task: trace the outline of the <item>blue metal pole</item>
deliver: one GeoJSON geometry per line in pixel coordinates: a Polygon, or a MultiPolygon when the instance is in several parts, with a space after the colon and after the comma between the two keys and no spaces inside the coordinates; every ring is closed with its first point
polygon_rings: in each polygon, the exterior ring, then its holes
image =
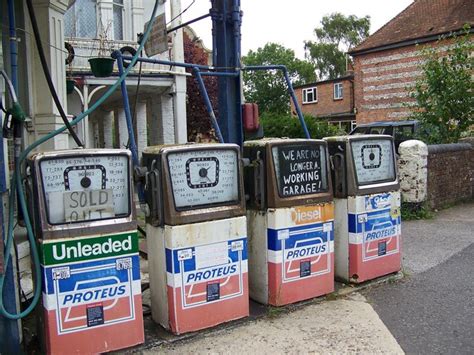
{"type": "Polygon", "coordinates": [[[238,71],[239,75],[234,77],[219,77],[218,82],[219,93],[218,98],[219,123],[221,128],[223,137],[225,142],[234,143],[242,146],[243,142],[242,114],[241,105],[241,83],[239,70],[240,66],[240,28],[241,24],[240,13],[240,0],[221,0],[219,1],[212,1],[212,7],[211,12],[213,20],[213,32],[216,36],[213,49],[216,54],[216,62],[213,63],[215,67],[220,68],[227,72],[237,73],[238,71]]]}
{"type": "Polygon", "coordinates": [[[262,70],[279,70],[283,71],[283,72],[290,96],[295,106],[297,113],[299,119],[304,131],[306,138],[310,139],[311,137],[306,124],[305,120],[294,91],[286,66],[282,65],[267,65],[265,66],[247,66],[241,69],[246,70],[251,70],[255,71],[262,70]]]}
{"type": "MultiPolygon", "coordinates": [[[[161,60],[150,58],[138,57],[136,62],[143,62],[155,64],[160,64],[172,66],[182,67],[191,69],[196,68],[198,68],[204,70],[212,70],[216,69],[215,67],[202,65],[185,63],[181,62],[169,61],[165,60],[161,60]]],[[[123,55],[120,53],[121,57],[122,55],[123,60],[130,60],[134,57],[130,56],[123,55]]],[[[118,58],[118,53],[113,52],[112,56],[115,58],[118,58]]]]}
{"type": "MultiPolygon", "coordinates": [[[[134,169],[138,169],[139,165],[138,149],[136,144],[134,131],[133,124],[130,107],[128,95],[126,84],[126,80],[124,79],[121,84],[121,90],[123,101],[124,110],[126,119],[128,133],[129,139],[129,148],[132,154],[132,158],[134,169]]],[[[117,59],[119,74],[120,78],[124,72],[123,57],[120,51],[116,51],[111,55],[117,59]]],[[[144,187],[140,181],[136,184],[139,201],[143,209],[145,206],[145,202],[144,187]]]]}
{"type": "Polygon", "coordinates": [[[8,0],[8,5],[9,27],[10,56],[11,62],[10,64],[11,68],[11,72],[10,76],[16,93],[18,94],[18,79],[17,72],[18,74],[17,56],[18,58],[17,45],[16,30],[15,15],[14,0],[8,0]]]}
{"type": "MultiPolygon", "coordinates": [[[[127,127],[129,138],[129,145],[132,155],[133,163],[136,168],[139,164],[138,152],[134,134],[134,130],[133,126],[128,95],[126,84],[126,80],[123,80],[121,84],[121,90],[123,101],[124,110],[126,119],[127,127]]],[[[116,51],[113,55],[117,60],[119,76],[122,76],[124,71],[123,61],[123,57],[120,51],[116,51]]]]}
{"type": "Polygon", "coordinates": [[[193,68],[193,72],[195,75],[202,96],[203,96],[207,110],[209,114],[211,121],[211,123],[216,132],[216,134],[220,143],[224,143],[224,140],[218,123],[214,112],[212,106],[211,102],[206,89],[200,72],[198,68],[193,68]]]}

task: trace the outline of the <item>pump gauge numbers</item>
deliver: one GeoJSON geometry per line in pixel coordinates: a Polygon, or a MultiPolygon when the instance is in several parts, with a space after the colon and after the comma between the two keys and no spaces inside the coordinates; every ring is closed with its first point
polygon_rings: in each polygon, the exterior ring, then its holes
{"type": "Polygon", "coordinates": [[[190,158],[186,163],[186,173],[187,183],[190,188],[199,188],[214,187],[218,184],[219,180],[219,160],[215,157],[201,157],[197,158],[190,158]]]}
{"type": "Polygon", "coordinates": [[[201,149],[199,150],[174,151],[167,154],[167,158],[173,195],[176,209],[178,210],[191,209],[207,205],[224,204],[229,204],[234,203],[239,200],[239,172],[238,155],[236,150],[225,149],[201,149]]]}
{"type": "Polygon", "coordinates": [[[39,163],[42,185],[45,197],[48,219],[51,224],[56,224],[104,219],[127,215],[130,213],[130,196],[129,157],[125,155],[116,155],[60,156],[44,158],[39,163]]]}
{"type": "Polygon", "coordinates": [[[355,140],[351,142],[355,167],[358,183],[362,185],[391,181],[395,180],[395,171],[392,141],[387,139],[377,139],[375,140],[355,140]]]}

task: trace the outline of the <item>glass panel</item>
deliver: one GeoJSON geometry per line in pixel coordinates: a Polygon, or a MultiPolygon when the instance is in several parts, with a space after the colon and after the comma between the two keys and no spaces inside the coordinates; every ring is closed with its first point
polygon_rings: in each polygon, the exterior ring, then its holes
{"type": "Polygon", "coordinates": [[[176,209],[181,211],[212,205],[228,205],[235,204],[239,199],[239,170],[238,155],[235,150],[211,149],[206,150],[193,150],[181,152],[173,152],[168,155],[168,164],[172,190],[176,209]]]}
{"type": "Polygon", "coordinates": [[[123,40],[123,0],[114,0],[113,11],[113,17],[114,35],[114,39],[117,40],[123,40]]]}
{"type": "Polygon", "coordinates": [[[91,156],[63,157],[43,159],[40,163],[41,178],[44,191],[48,219],[51,224],[58,224],[105,219],[126,216],[130,215],[130,192],[129,159],[127,155],[95,155],[91,156]]]}
{"type": "Polygon", "coordinates": [[[76,0],[75,4],[66,11],[64,19],[65,23],[65,36],[68,37],[95,38],[97,33],[97,21],[96,2],[93,0],[76,0]]]}
{"type": "Polygon", "coordinates": [[[393,153],[393,145],[391,140],[385,139],[375,139],[373,140],[359,140],[351,142],[353,157],[358,185],[365,185],[390,181],[395,181],[395,163],[393,153]]]}

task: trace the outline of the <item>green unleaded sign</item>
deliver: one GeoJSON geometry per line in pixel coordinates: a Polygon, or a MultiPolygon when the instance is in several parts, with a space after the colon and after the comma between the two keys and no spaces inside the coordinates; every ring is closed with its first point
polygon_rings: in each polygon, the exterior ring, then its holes
{"type": "Polygon", "coordinates": [[[42,259],[42,265],[53,265],[73,262],[93,260],[110,257],[116,257],[121,255],[125,255],[138,252],[138,242],[137,231],[127,233],[81,238],[58,241],[51,240],[43,241],[40,246],[42,259]]]}

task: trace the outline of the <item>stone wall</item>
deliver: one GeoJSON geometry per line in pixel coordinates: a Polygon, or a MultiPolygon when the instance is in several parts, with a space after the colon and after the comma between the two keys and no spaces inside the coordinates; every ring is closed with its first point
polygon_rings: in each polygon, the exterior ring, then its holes
{"type": "Polygon", "coordinates": [[[474,198],[474,151],[471,145],[467,143],[458,143],[454,144],[432,145],[428,146],[428,163],[427,168],[428,172],[427,191],[427,201],[432,208],[441,208],[459,202],[474,198]]]}
{"type": "Polygon", "coordinates": [[[426,146],[422,141],[410,140],[402,143],[399,148],[398,168],[402,200],[405,202],[418,204],[426,201],[431,209],[442,208],[462,201],[471,200],[474,196],[474,150],[469,143],[446,144],[426,146]]]}

